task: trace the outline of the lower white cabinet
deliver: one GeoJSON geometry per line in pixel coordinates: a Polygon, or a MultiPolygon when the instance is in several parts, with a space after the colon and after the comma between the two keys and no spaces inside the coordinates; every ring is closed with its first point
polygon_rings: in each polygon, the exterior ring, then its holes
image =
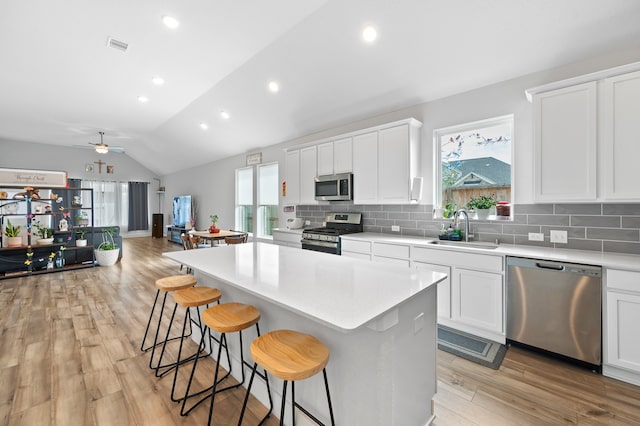
{"type": "Polygon", "coordinates": [[[607,269],[606,274],[606,314],[603,374],[628,382],[640,385],[640,334],[637,329],[640,322],[640,273],[635,272],[607,269]]]}
{"type": "Polygon", "coordinates": [[[376,262],[401,265],[406,267],[410,267],[410,249],[409,245],[401,244],[387,243],[373,242],[372,249],[372,253],[373,255],[372,260],[376,262]]]}
{"type": "Polygon", "coordinates": [[[274,244],[284,246],[296,248],[301,248],[302,246],[301,242],[302,234],[302,230],[297,231],[285,230],[281,230],[275,229],[272,231],[273,241],[274,244]]]}
{"type": "Polygon", "coordinates": [[[451,314],[452,320],[473,327],[503,335],[503,276],[499,274],[479,271],[456,267],[452,272],[451,298],[452,302],[452,310],[451,314]]]}
{"type": "Polygon", "coordinates": [[[417,262],[413,262],[413,266],[417,268],[424,268],[433,270],[437,272],[447,274],[447,278],[439,283],[438,282],[437,295],[437,314],[439,323],[451,319],[451,268],[448,266],[428,263],[416,261],[417,262]]]}

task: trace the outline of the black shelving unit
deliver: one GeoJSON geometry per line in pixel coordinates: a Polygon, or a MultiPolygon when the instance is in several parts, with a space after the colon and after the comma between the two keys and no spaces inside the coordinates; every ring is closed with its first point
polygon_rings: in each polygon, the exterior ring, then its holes
{"type": "Polygon", "coordinates": [[[22,245],[14,247],[7,247],[7,236],[0,238],[0,279],[91,267],[95,266],[94,245],[76,246],[76,232],[79,227],[87,227],[86,239],[93,242],[94,204],[92,189],[76,188],[37,188],[38,191],[25,188],[3,187],[0,191],[7,198],[0,198],[0,229],[4,232],[8,219],[21,227],[22,245]],[[33,225],[36,221],[48,228],[53,228],[53,242],[44,245],[38,244],[33,225]],[[67,222],[66,230],[63,225],[63,220],[67,222]],[[24,192],[22,196],[16,195],[24,192]]]}

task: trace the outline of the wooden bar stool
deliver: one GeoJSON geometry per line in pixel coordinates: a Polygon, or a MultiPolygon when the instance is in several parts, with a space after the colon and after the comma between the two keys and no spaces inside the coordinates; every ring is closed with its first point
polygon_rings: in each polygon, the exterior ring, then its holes
{"type": "MultiPolygon", "coordinates": [[[[187,415],[200,404],[210,398],[211,400],[209,412],[208,424],[211,424],[216,393],[236,388],[242,386],[245,380],[244,366],[251,367],[244,359],[243,350],[242,331],[255,325],[258,338],[260,334],[259,325],[260,314],[259,310],[250,305],[232,302],[220,304],[205,310],[202,314],[202,320],[208,329],[220,333],[217,357],[217,362],[212,386],[200,391],[190,394],[190,389],[197,365],[198,359],[195,360],[181,409],[181,415],[187,415]],[[232,367],[229,359],[229,370],[224,377],[219,378],[220,361],[222,346],[226,347],[226,333],[238,332],[240,345],[241,368],[242,381],[237,384],[218,389],[218,384],[231,374],[232,367]],[[187,399],[204,393],[208,394],[185,411],[187,399]]],[[[270,404],[270,409],[263,421],[271,414],[272,404],[270,391],[265,372],[263,376],[257,373],[266,380],[270,404]]],[[[204,348],[204,332],[201,339],[200,348],[204,348]]]]}
{"type": "MultiPolygon", "coordinates": [[[[177,275],[161,278],[155,281],[155,285],[157,289],[155,297],[141,345],[140,350],[144,352],[155,348],[158,344],[158,337],[161,326],[161,322],[168,293],[174,291],[192,287],[196,285],[197,279],[190,275],[177,275]],[[154,341],[151,345],[145,347],[146,342],[149,332],[153,317],[158,301],[161,292],[165,293],[164,294],[158,318],[154,341]]],[[[150,368],[152,368],[150,360],[150,368]]]]}
{"type": "Polygon", "coordinates": [[[295,426],[295,408],[297,407],[319,425],[324,424],[295,401],[295,381],[310,378],[322,370],[323,374],[329,409],[331,424],[335,425],[325,365],[328,363],[330,353],[328,348],[313,336],[290,330],[276,330],[259,337],[252,342],[250,348],[254,364],[238,425],[241,425],[250,392],[254,375],[258,365],[274,376],[284,380],[281,406],[280,425],[284,424],[287,381],[291,381],[292,407],[292,424],[295,426]]]}
{"type": "Polygon", "coordinates": [[[203,352],[200,348],[192,355],[183,359],[182,353],[184,338],[187,338],[190,334],[186,334],[187,323],[192,328],[194,324],[199,328],[203,337],[205,332],[202,321],[199,308],[205,306],[208,308],[211,303],[219,302],[222,293],[216,288],[206,287],[192,287],[174,292],[173,297],[175,304],[165,338],[162,347],[162,351],[155,369],[156,377],[162,377],[170,371],[174,369],[174,374],[171,395],[172,401],[177,402],[182,398],[176,398],[175,391],[179,367],[180,365],[202,356],[209,356],[209,354],[203,352]],[[183,337],[180,341],[177,358],[175,362],[162,365],[162,362],[173,322],[178,306],[184,307],[185,311],[183,324],[181,334],[183,337]],[[191,308],[195,308],[197,314],[191,315],[191,308]],[[160,372],[161,368],[165,370],[160,372]]]}

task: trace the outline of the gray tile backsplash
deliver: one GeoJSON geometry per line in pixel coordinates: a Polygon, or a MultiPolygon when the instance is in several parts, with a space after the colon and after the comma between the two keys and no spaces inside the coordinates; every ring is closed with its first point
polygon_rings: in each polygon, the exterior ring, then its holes
{"type": "MultiPolygon", "coordinates": [[[[471,221],[471,233],[476,241],[499,241],[504,244],[522,244],[526,245],[633,254],[640,254],[640,204],[529,204],[512,206],[514,221],[471,221]],[[550,230],[566,230],[568,235],[568,244],[550,243],[550,230]],[[545,240],[540,242],[527,240],[530,232],[543,233],[545,240]]],[[[442,223],[447,227],[451,221],[447,219],[432,219],[432,205],[358,205],[348,202],[336,202],[329,205],[298,205],[296,215],[310,221],[313,227],[321,226],[325,215],[330,212],[359,212],[363,214],[365,231],[398,235],[437,238],[442,223]],[[400,232],[391,232],[392,226],[400,226],[400,232]]]]}

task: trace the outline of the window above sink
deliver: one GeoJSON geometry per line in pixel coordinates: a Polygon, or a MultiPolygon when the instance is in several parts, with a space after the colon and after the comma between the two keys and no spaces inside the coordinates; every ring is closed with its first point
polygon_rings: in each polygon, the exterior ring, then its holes
{"type": "Polygon", "coordinates": [[[510,206],[513,199],[512,183],[513,179],[513,153],[512,149],[513,135],[513,115],[508,115],[434,130],[434,219],[451,218],[455,211],[463,208],[469,211],[471,219],[488,220],[512,220],[513,212],[510,206]],[[473,200],[488,199],[493,206],[488,210],[475,208],[473,200]]]}

